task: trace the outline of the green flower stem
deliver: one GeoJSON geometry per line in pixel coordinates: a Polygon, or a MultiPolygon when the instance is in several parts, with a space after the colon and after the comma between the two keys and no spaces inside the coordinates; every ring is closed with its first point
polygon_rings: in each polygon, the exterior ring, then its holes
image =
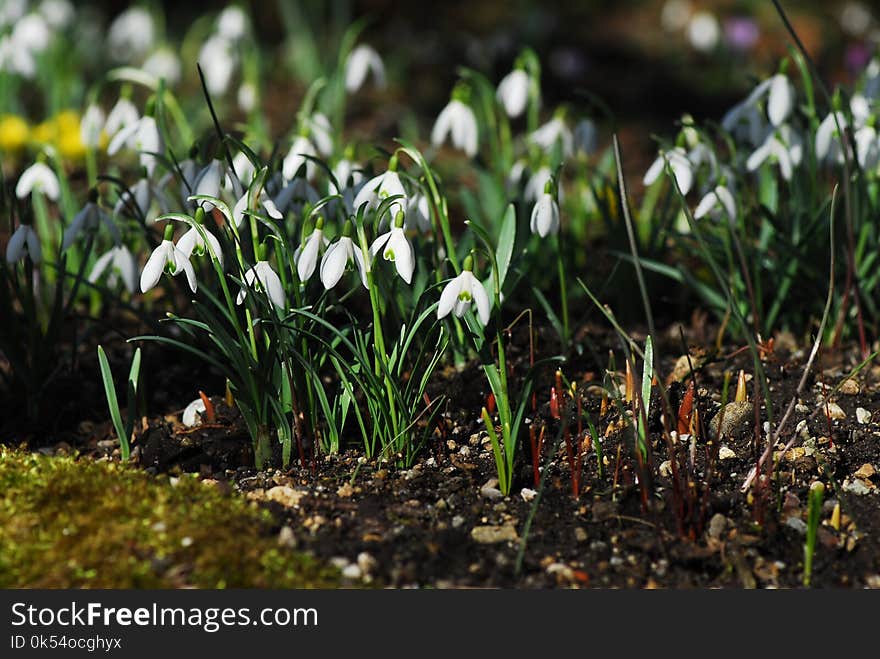
{"type": "Polygon", "coordinates": [[[566,348],[569,344],[570,336],[569,311],[568,307],[567,284],[565,274],[565,267],[561,252],[561,242],[557,235],[556,242],[556,250],[558,279],[559,283],[563,331],[563,343],[566,348]]]}
{"type": "MultiPolygon", "coordinates": [[[[369,248],[363,224],[359,223],[357,227],[358,240],[364,261],[367,265],[366,277],[368,285],[373,316],[373,338],[375,358],[374,366],[376,376],[382,379],[384,383],[388,402],[388,410],[392,420],[391,437],[396,439],[400,435],[398,413],[393,384],[390,379],[387,351],[382,326],[381,309],[378,290],[374,280],[373,271],[369,266],[370,262],[369,248]]],[[[382,448],[386,446],[385,441],[382,448]]]]}

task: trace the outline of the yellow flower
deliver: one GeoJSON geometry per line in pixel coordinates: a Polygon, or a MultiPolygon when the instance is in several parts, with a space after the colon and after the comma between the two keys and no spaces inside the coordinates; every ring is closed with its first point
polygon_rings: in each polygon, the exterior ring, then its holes
{"type": "Polygon", "coordinates": [[[4,115],[0,115],[0,151],[9,152],[14,152],[19,150],[27,143],[29,136],[29,128],[27,122],[22,118],[16,115],[8,114],[4,115]]]}
{"type": "Polygon", "coordinates": [[[72,159],[79,159],[84,157],[86,149],[81,140],[80,122],[80,118],[77,112],[70,110],[66,110],[56,114],[55,121],[57,131],[55,140],[57,149],[63,158],[72,159]]]}
{"type": "Polygon", "coordinates": [[[49,145],[55,148],[62,158],[72,160],[83,158],[86,150],[81,140],[80,129],[80,116],[75,110],[64,110],[33,128],[31,138],[34,143],[41,145],[49,145]]]}

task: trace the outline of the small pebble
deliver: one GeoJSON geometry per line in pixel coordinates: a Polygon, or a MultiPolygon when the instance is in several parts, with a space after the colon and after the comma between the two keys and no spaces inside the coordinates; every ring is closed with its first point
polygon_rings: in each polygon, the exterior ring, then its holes
{"type": "Polygon", "coordinates": [[[520,495],[525,502],[529,502],[533,501],[536,496],[537,492],[533,489],[527,488],[523,488],[520,493],[520,495]]]}
{"type": "Polygon", "coordinates": [[[710,520],[708,529],[708,533],[711,538],[719,539],[725,530],[727,525],[727,519],[722,513],[715,513],[710,520]]]}
{"type": "Polygon", "coordinates": [[[722,460],[732,459],[737,457],[736,453],[733,450],[726,446],[721,446],[719,450],[719,459],[722,460]]]}
{"type": "Polygon", "coordinates": [[[823,410],[823,412],[833,420],[841,420],[846,418],[846,414],[842,408],[835,402],[823,402],[819,405],[823,410]]]}
{"type": "Polygon", "coordinates": [[[856,416],[858,423],[863,424],[867,424],[871,419],[872,414],[864,408],[858,407],[856,410],[856,416]]]}

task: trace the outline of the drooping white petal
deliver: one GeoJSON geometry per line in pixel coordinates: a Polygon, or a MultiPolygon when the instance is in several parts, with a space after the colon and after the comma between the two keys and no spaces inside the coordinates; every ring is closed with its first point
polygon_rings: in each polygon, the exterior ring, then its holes
{"type": "Polygon", "coordinates": [[[137,109],[131,101],[125,98],[120,98],[111,110],[104,125],[104,129],[109,136],[113,137],[123,128],[135,124],[139,120],[140,116],[137,109]]]}
{"type": "MultiPolygon", "coordinates": [[[[816,155],[819,160],[823,160],[828,156],[832,142],[835,138],[839,140],[837,128],[837,123],[835,123],[835,114],[829,113],[820,124],[817,130],[815,140],[815,149],[816,155]]],[[[843,113],[837,112],[836,118],[841,130],[845,130],[847,125],[845,117],[843,113]]]]}
{"type": "Polygon", "coordinates": [[[418,193],[409,199],[405,216],[405,227],[408,229],[416,228],[423,233],[429,232],[432,228],[430,212],[427,196],[421,193],[418,193]]]}
{"type": "Polygon", "coordinates": [[[282,174],[285,181],[292,181],[300,168],[305,164],[306,168],[306,179],[313,180],[315,173],[315,164],[305,156],[315,157],[317,154],[314,147],[309,139],[303,136],[298,136],[294,141],[289,151],[282,164],[282,174]]]}
{"type": "Polygon", "coordinates": [[[92,203],[87,203],[74,217],[70,224],[64,231],[61,247],[62,251],[67,250],[73,243],[78,235],[87,224],[87,219],[91,209],[92,203]]]}
{"type": "Polygon", "coordinates": [[[661,153],[653,162],[643,177],[643,185],[648,186],[657,181],[663,171],[665,164],[665,158],[661,153]]]}
{"type": "Polygon", "coordinates": [[[448,282],[441,293],[437,311],[438,320],[443,318],[453,311],[464,283],[462,275],[460,274],[448,282]]]}
{"type": "Polygon", "coordinates": [[[119,273],[126,288],[132,295],[135,291],[137,275],[137,262],[134,256],[124,244],[116,247],[112,248],[113,256],[113,263],[119,273]]]}
{"type": "Polygon", "coordinates": [[[383,256],[387,261],[392,254],[395,266],[398,273],[407,284],[411,284],[415,263],[415,257],[413,247],[407,238],[403,229],[396,227],[389,232],[389,238],[383,252],[383,256]]]}
{"type": "Polygon", "coordinates": [[[505,111],[509,117],[515,118],[521,115],[524,111],[526,107],[528,99],[528,92],[530,81],[527,73],[521,69],[515,69],[506,75],[500,82],[497,89],[496,95],[499,101],[503,104],[505,111]]]}
{"type": "Polygon", "coordinates": [[[174,276],[184,272],[189,286],[194,294],[197,290],[197,282],[194,269],[187,256],[178,249],[172,245],[172,256],[175,267],[174,276]]]}
{"type": "Polygon", "coordinates": [[[311,278],[317,265],[317,259],[320,248],[323,243],[323,231],[319,229],[315,229],[308,237],[297,259],[297,271],[300,281],[304,282],[311,278]]]}
{"type": "Polygon", "coordinates": [[[350,251],[351,239],[344,236],[329,246],[322,259],[320,270],[320,277],[325,289],[329,290],[335,287],[344,272],[347,263],[349,259],[350,251]]]}
{"type": "Polygon", "coordinates": [[[715,207],[717,200],[714,190],[712,190],[705,195],[700,201],[693,213],[694,219],[700,219],[706,215],[715,207]]]}
{"type": "Polygon", "coordinates": [[[468,273],[470,277],[471,294],[476,305],[477,309],[477,314],[480,321],[484,326],[488,324],[490,319],[490,314],[491,308],[487,292],[483,285],[472,273],[468,273]]]}
{"type": "Polygon", "coordinates": [[[793,108],[794,102],[794,89],[786,76],[782,74],[776,74],[771,79],[769,90],[768,103],[767,107],[768,113],[768,117],[774,126],[780,126],[790,114],[793,108]]]}
{"type": "Polygon", "coordinates": [[[6,256],[7,263],[16,263],[23,255],[27,237],[28,226],[20,224],[11,237],[7,245],[6,256]]]}
{"type": "MultiPolygon", "coordinates": [[[[223,178],[224,170],[222,163],[216,159],[211,161],[199,174],[196,179],[194,184],[193,195],[204,195],[216,198],[219,198],[222,178],[223,178]]],[[[201,202],[206,212],[210,212],[213,208],[214,204],[207,202],[201,202]]]]}
{"type": "Polygon", "coordinates": [[[108,155],[113,156],[126,144],[133,138],[138,129],[138,123],[137,121],[123,127],[118,131],[115,134],[110,141],[107,150],[108,155]]]}
{"type": "Polygon", "coordinates": [[[365,261],[363,253],[359,246],[353,244],[349,241],[351,245],[351,254],[363,286],[368,289],[369,287],[367,279],[367,273],[369,269],[369,264],[365,261]]]}
{"type": "Polygon", "coordinates": [[[360,189],[354,199],[353,205],[355,210],[359,209],[364,203],[368,203],[368,208],[374,207],[376,203],[377,191],[383,180],[385,174],[383,173],[368,180],[360,189]]]}
{"type": "Polygon", "coordinates": [[[48,198],[56,202],[60,194],[60,186],[56,175],[53,170],[44,163],[40,162],[36,162],[26,169],[20,177],[16,186],[16,196],[21,199],[25,198],[28,195],[34,190],[40,191],[48,198]]]}
{"type": "Polygon", "coordinates": [[[141,291],[145,293],[154,287],[158,283],[169,260],[173,259],[174,244],[168,240],[163,240],[157,248],[153,251],[143,269],[140,280],[141,291]]]}
{"type": "Polygon", "coordinates": [[[536,233],[542,238],[551,233],[557,233],[559,226],[559,212],[558,207],[551,194],[544,192],[535,204],[532,211],[530,221],[530,226],[532,233],[536,233]]]}
{"type": "Polygon", "coordinates": [[[114,250],[117,248],[112,248],[97,258],[88,277],[88,282],[94,284],[101,276],[114,259],[114,250]]]}
{"type": "Polygon", "coordinates": [[[255,267],[256,273],[262,287],[273,304],[283,310],[286,306],[285,294],[279,277],[271,267],[267,261],[259,261],[255,267]]]}
{"type": "Polygon", "coordinates": [[[453,101],[448,104],[440,113],[437,118],[432,129],[431,136],[432,145],[436,147],[440,146],[444,141],[451,128],[453,117],[453,101]]]}
{"type": "Polygon", "coordinates": [[[26,226],[26,234],[25,238],[29,257],[34,264],[39,264],[42,259],[42,251],[38,233],[30,226],[26,226]]]}
{"type": "Polygon", "coordinates": [[[753,171],[757,170],[770,154],[769,146],[767,142],[765,142],[754,151],[748,158],[746,162],[746,167],[748,171],[753,171]]]}
{"type": "Polygon", "coordinates": [[[345,85],[347,93],[353,93],[359,90],[366,80],[368,72],[372,72],[376,86],[380,88],[385,86],[385,71],[381,58],[375,50],[369,46],[362,44],[352,50],[346,63],[345,78],[345,85]]]}
{"type": "Polygon", "coordinates": [[[80,124],[80,137],[82,144],[89,148],[96,148],[100,141],[101,132],[104,128],[105,120],[105,116],[103,110],[98,106],[94,104],[90,104],[82,116],[80,124]]]}

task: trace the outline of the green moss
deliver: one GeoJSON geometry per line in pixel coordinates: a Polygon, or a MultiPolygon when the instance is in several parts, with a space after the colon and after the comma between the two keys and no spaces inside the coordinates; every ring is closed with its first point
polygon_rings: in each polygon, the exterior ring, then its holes
{"type": "Polygon", "coordinates": [[[275,588],[333,587],[338,584],[338,571],[322,566],[307,556],[279,546],[272,531],[270,515],[242,497],[230,495],[184,474],[173,485],[168,477],[152,477],[140,471],[114,463],[64,457],[51,457],[0,448],[0,587],[72,588],[171,588],[184,587],[229,588],[234,587],[275,588]]]}

